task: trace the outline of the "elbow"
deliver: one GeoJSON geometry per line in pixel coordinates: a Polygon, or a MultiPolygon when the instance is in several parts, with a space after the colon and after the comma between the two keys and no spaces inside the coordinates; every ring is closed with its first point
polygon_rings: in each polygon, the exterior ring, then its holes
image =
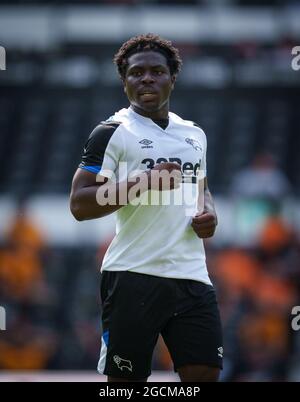
{"type": "Polygon", "coordinates": [[[75,212],[71,211],[73,216],[76,220],[76,221],[80,222],[85,220],[85,218],[79,214],[75,212]]]}
{"type": "Polygon", "coordinates": [[[74,218],[78,221],[84,221],[85,219],[82,213],[82,209],[80,207],[79,203],[73,198],[71,198],[70,203],[70,210],[74,218]]]}
{"type": "Polygon", "coordinates": [[[74,207],[71,207],[70,209],[73,216],[77,221],[83,221],[85,220],[81,213],[79,209],[74,207]]]}

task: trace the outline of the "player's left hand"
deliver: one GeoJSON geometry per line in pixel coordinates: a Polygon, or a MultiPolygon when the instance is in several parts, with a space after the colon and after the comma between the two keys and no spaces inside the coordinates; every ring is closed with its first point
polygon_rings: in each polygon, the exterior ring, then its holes
{"type": "Polygon", "coordinates": [[[193,229],[199,238],[207,238],[212,237],[215,231],[217,224],[217,218],[216,214],[212,212],[205,211],[201,213],[195,213],[197,214],[193,217],[191,225],[193,229]]]}

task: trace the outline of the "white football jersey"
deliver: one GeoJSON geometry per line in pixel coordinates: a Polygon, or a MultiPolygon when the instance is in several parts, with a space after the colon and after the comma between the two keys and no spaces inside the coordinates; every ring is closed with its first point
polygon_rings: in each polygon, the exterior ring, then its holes
{"type": "Polygon", "coordinates": [[[196,213],[199,194],[197,179],[203,179],[206,175],[206,137],[202,129],[190,121],[184,120],[175,114],[169,112],[169,125],[164,129],[152,120],[137,113],[130,107],[122,109],[96,127],[86,143],[80,167],[89,171],[117,181],[125,181],[129,176],[152,168],[155,164],[168,161],[180,163],[182,169],[183,179],[179,189],[160,192],[151,190],[143,194],[134,205],[130,204],[124,206],[116,212],[116,234],[104,257],[101,270],[118,271],[129,270],[134,272],[170,278],[191,279],[211,284],[207,270],[203,242],[194,232],[191,226],[192,217],[196,213]]]}

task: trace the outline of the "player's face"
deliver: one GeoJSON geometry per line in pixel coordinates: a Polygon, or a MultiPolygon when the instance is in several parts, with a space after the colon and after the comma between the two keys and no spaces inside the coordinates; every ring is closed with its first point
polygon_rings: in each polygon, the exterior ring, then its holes
{"type": "Polygon", "coordinates": [[[175,82],[175,76],[171,76],[166,57],[159,52],[151,51],[136,53],[129,57],[128,62],[128,66],[124,83],[124,89],[131,104],[135,111],[147,117],[158,119],[168,117],[169,103],[169,98],[175,82]]]}

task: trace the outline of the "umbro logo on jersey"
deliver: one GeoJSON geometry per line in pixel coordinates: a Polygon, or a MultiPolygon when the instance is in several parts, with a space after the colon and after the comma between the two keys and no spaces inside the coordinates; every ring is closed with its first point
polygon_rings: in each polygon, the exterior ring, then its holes
{"type": "Polygon", "coordinates": [[[153,142],[153,141],[146,139],[144,139],[138,142],[143,145],[141,148],[153,148],[153,146],[149,144],[152,144],[153,142]]]}
{"type": "Polygon", "coordinates": [[[192,146],[193,146],[193,148],[197,151],[202,151],[202,148],[199,142],[195,140],[190,138],[186,138],[185,141],[192,146]]]}

